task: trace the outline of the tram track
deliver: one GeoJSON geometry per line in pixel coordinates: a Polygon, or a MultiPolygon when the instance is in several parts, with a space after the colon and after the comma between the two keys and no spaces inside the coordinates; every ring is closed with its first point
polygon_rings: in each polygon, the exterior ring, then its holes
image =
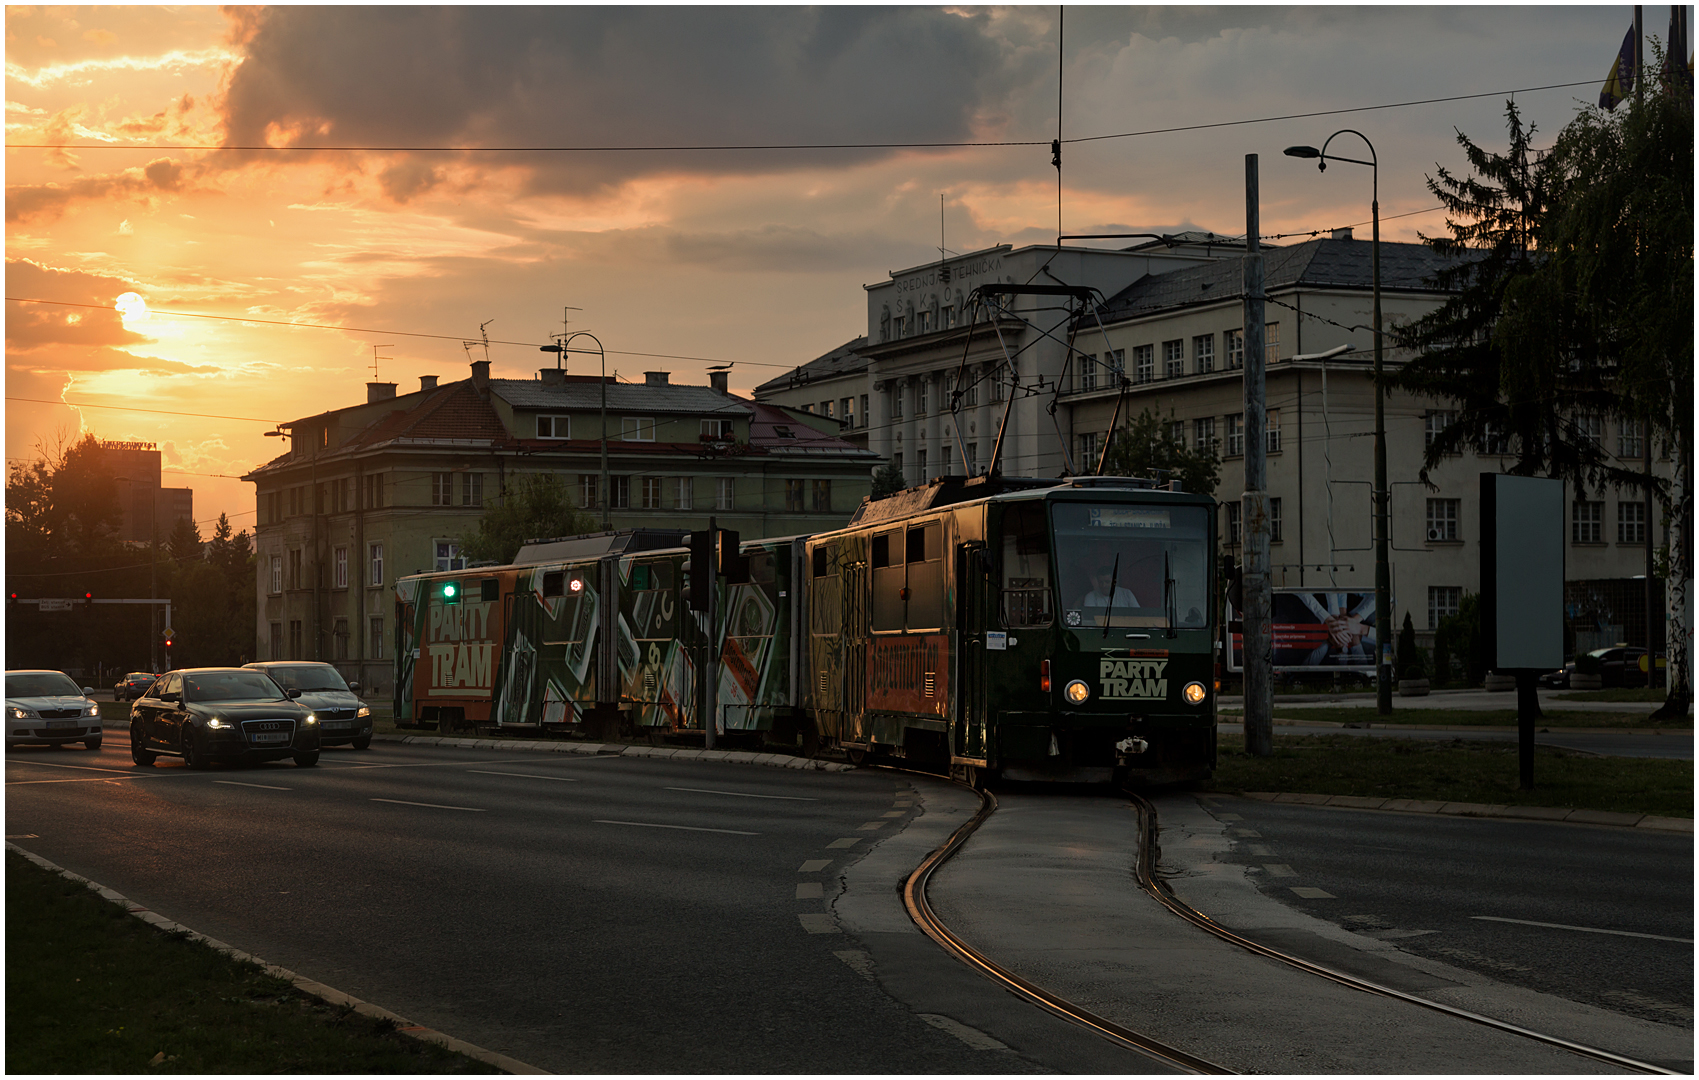
{"type": "MultiPolygon", "coordinates": [[[[1135,876],[1141,888],[1173,915],[1229,944],[1347,988],[1408,1004],[1635,1073],[1658,1075],[1680,1075],[1674,1070],[1401,991],[1284,952],[1238,934],[1180,900],[1156,871],[1160,853],[1158,817],[1154,805],[1139,792],[1121,790],[1137,809],[1140,832],[1135,876]]],[[[988,791],[976,791],[982,801],[979,812],[925,858],[905,881],[902,892],[905,906],[915,924],[949,953],[1009,991],[1120,1046],[1186,1072],[1208,1075],[1234,1075],[1234,1070],[1125,1027],[1082,1008],[1008,970],[969,945],[942,922],[929,903],[926,889],[933,873],[960,851],[967,841],[997,809],[996,796],[988,791]]]]}

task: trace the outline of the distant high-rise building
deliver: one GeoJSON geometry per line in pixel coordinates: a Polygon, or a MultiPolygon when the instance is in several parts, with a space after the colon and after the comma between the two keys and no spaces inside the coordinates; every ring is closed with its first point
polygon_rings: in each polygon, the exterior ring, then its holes
{"type": "Polygon", "coordinates": [[[146,544],[155,536],[163,543],[180,519],[193,520],[193,494],[190,488],[165,488],[161,486],[161,453],[152,442],[100,441],[102,462],[118,480],[119,505],[124,515],[119,527],[119,536],[124,542],[146,544]]]}

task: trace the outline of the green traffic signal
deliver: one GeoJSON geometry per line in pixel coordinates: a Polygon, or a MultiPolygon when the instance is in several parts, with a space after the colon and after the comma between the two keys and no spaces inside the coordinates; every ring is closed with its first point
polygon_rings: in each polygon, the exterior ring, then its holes
{"type": "Polygon", "coordinates": [[[442,603],[446,605],[458,604],[460,600],[459,583],[450,581],[442,583],[441,590],[442,603]]]}

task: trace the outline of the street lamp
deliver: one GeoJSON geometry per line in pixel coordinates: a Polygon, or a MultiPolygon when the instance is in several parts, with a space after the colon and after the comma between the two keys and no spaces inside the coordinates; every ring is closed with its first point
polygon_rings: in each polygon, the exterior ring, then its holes
{"type": "Polygon", "coordinates": [[[605,351],[598,338],[586,331],[579,331],[565,336],[555,345],[539,347],[539,351],[556,352],[563,367],[568,351],[587,352],[591,350],[569,350],[570,343],[579,336],[587,337],[595,344],[601,367],[600,391],[601,423],[601,459],[600,502],[602,510],[602,527],[604,531],[612,531],[610,510],[611,496],[607,443],[605,351]]]}
{"type": "Polygon", "coordinates": [[[1353,134],[1365,143],[1371,156],[1368,161],[1332,155],[1333,160],[1368,166],[1372,171],[1372,240],[1371,245],[1374,353],[1374,484],[1372,499],[1375,530],[1375,594],[1377,654],[1377,714],[1386,716],[1392,713],[1390,666],[1391,635],[1396,623],[1391,609],[1389,557],[1389,505],[1384,417],[1383,350],[1381,305],[1378,185],[1378,157],[1370,140],[1359,131],[1343,129],[1330,136],[1320,149],[1309,146],[1292,146],[1283,151],[1287,157],[1318,159],[1318,170],[1325,171],[1329,156],[1326,149],[1339,134],[1353,134]]]}

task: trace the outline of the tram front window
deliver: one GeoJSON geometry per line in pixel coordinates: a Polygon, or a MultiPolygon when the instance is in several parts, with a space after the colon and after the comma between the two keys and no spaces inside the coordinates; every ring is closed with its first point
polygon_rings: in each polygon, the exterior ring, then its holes
{"type": "Polygon", "coordinates": [[[1204,628],[1207,624],[1209,514],[1204,507],[1070,503],[1053,504],[1056,559],[1064,624],[1071,627],[1204,628]]]}

